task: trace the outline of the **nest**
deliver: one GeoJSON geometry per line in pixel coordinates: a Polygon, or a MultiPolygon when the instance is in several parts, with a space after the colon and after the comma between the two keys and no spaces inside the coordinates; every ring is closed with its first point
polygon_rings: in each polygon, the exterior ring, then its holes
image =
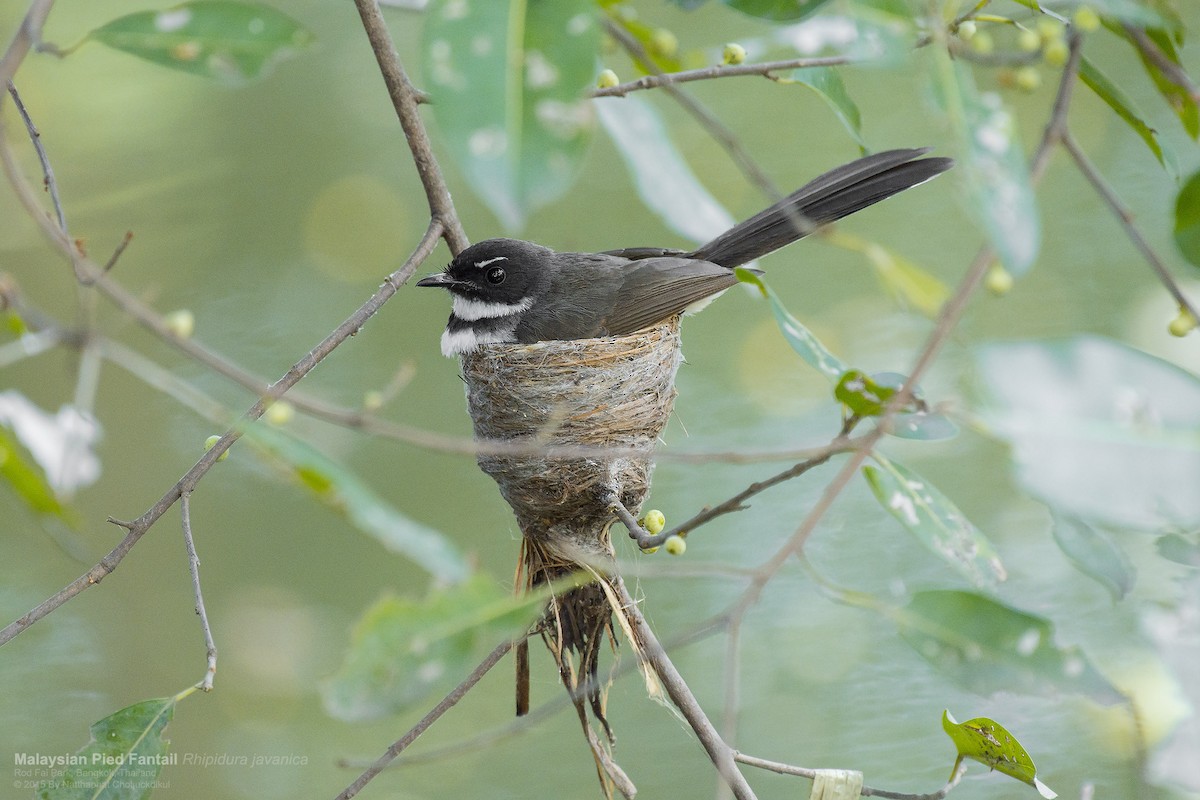
{"type": "MultiPolygon", "coordinates": [[[[672,411],[675,395],[674,378],[681,359],[678,316],[652,328],[626,336],[520,344],[486,344],[463,356],[462,367],[476,439],[532,445],[519,451],[479,454],[478,465],[496,480],[506,501],[513,509],[524,538],[518,580],[526,587],[538,586],[584,567],[605,581],[615,563],[609,532],[613,519],[607,498],[616,497],[635,515],[649,491],[653,448],[672,411]]],[[[612,639],[612,592],[596,581],[554,599],[547,610],[542,633],[570,690],[579,690],[585,678],[594,713],[612,737],[603,713],[603,697],[595,682],[600,643],[606,635],[612,639]],[[578,653],[578,669],[568,656],[578,653]]],[[[518,712],[522,703],[518,687],[518,712]]]]}

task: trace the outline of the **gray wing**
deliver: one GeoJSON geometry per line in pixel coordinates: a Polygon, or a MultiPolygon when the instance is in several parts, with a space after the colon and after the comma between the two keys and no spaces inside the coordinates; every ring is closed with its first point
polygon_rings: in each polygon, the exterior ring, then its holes
{"type": "Polygon", "coordinates": [[[619,292],[620,300],[601,322],[608,335],[622,335],[644,329],[683,311],[692,304],[725,290],[738,282],[732,270],[707,261],[678,257],[659,257],[634,261],[624,269],[624,279],[619,292]]]}

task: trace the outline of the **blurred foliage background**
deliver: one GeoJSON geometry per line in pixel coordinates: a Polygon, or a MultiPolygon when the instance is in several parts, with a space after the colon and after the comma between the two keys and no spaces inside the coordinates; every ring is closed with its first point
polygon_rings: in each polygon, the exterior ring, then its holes
{"type": "MultiPolygon", "coordinates": [[[[1052,476],[1021,473],[1022,458],[1050,458],[987,434],[980,420],[1002,429],[1021,404],[987,381],[1027,399],[1059,373],[1036,365],[1016,370],[1004,343],[1097,334],[1179,366],[1179,386],[1156,369],[1125,382],[1134,422],[1154,427],[1158,392],[1194,393],[1200,345],[1166,332],[1178,309],[1061,150],[1036,193],[1042,236],[1034,267],[1004,296],[978,295],[923,385],[925,397],[952,410],[960,435],[933,443],[889,439],[882,450],[932,481],[993,542],[1009,573],[992,596],[1054,623],[1056,644],[1075,647],[1139,709],[1062,691],[1038,696],[1004,683],[966,689],[914,652],[884,615],[832,602],[797,563],[770,583],[742,630],[738,749],[782,762],[863,769],[872,785],[921,793],[942,785],[954,755],[938,718],[994,717],[1017,734],[1059,796],[1198,797],[1200,597],[1194,554],[1200,424],[1185,412],[1161,433],[1191,514],[1099,523],[1119,551],[1115,590],[1075,566],[1054,537],[1052,476]]],[[[353,6],[296,0],[275,5],[310,32],[313,41],[258,80],[229,84],[159,67],[93,41],[64,57],[31,54],[15,79],[52,161],[71,231],[101,263],[129,229],[135,234],[112,277],[162,313],[190,310],[197,340],[266,380],[272,381],[361,304],[418,241],[428,218],[423,192],[353,6]]],[[[181,703],[166,734],[179,754],[303,756],[304,766],[176,765],[164,769],[156,798],[333,796],[358,773],[336,762],[374,758],[432,705],[435,694],[397,714],[348,723],[327,712],[321,690],[342,662],[356,619],[386,592],[421,599],[431,577],[317,498],[281,460],[240,445],[202,481],[191,502],[209,616],[221,655],[215,692],[181,703]]],[[[204,672],[203,647],[174,509],[143,540],[113,575],[0,649],[0,753],[74,753],[94,721],[145,698],[174,695],[204,672]]],[[[206,436],[226,430],[129,371],[104,362],[91,395],[75,349],[59,347],[1,364],[0,392],[17,392],[50,414],[67,404],[90,405],[101,427],[98,479],[66,497],[79,524],[36,513],[11,486],[0,490],[0,604],[7,624],[83,572],[117,542],[122,531],[104,520],[137,517],[201,456],[206,436]]],[[[737,290],[685,325],[685,358],[667,449],[714,452],[822,445],[842,424],[829,385],[787,346],[766,303],[737,290]]],[[[502,588],[511,585],[519,535],[508,508],[471,458],[363,435],[300,415],[280,423],[419,526],[436,531],[502,588]]],[[[1098,96],[1077,85],[1070,129],[1193,298],[1200,284],[1171,237],[1179,183],[1200,165],[1198,149],[1124,40],[1102,29],[1086,36],[1084,54],[1117,82],[1177,162],[1168,170],[1098,96]]],[[[437,352],[446,299],[405,289],[301,384],[305,394],[352,409],[404,377],[380,415],[443,434],[471,435],[456,363],[437,352]]],[[[614,140],[597,130],[564,194],[518,219],[475,194],[436,96],[424,115],[469,236],[517,235],[563,250],[689,244],[642,203],[614,140]]],[[[846,362],[870,372],[907,372],[933,324],[884,289],[861,253],[817,236],[762,262],[780,300],[846,362]]],[[[744,586],[739,570],[757,565],[790,536],[833,472],[830,466],[757,497],[750,508],[696,532],[683,559],[642,555],[624,541],[618,549],[662,639],[724,609],[744,586]]],[[[590,796],[593,766],[571,714],[561,712],[485,747],[385,774],[363,796],[432,797],[590,796]]],[[[688,84],[784,192],[861,151],[829,105],[806,87],[743,76],[688,84]]],[[[238,414],[256,398],[159,341],[78,283],[9,190],[0,192],[0,269],[25,300],[66,325],[94,326],[238,414]]],[[[901,604],[916,590],[970,587],[884,513],[865,482],[851,484],[805,548],[824,579],[901,604]]],[[[971,210],[969,179],[962,168],[840,224],[837,232],[882,244],[952,287],[985,237],[971,210]]],[[[930,61],[918,51],[886,65],[839,68],[869,149],[931,145],[937,155],[963,156],[930,88],[930,61]]],[[[716,778],[691,736],[628,675],[614,683],[608,712],[621,738],[615,754],[646,797],[708,794],[716,778]]],[[[725,43],[767,41],[783,26],[720,4],[644,0],[593,13],[636,13],[649,38],[671,32],[682,67],[719,62],[725,43]]],[[[768,202],[713,139],[660,91],[638,93],[663,119],[671,143],[707,190],[737,219],[768,202]]],[[[778,468],[768,465],[662,461],[649,504],[678,521],[778,468]]],[[[1020,89],[1014,69],[973,64],[975,81],[1012,111],[1019,148],[1030,153],[1047,121],[1060,69],[1033,59],[1020,89]]],[[[415,755],[511,722],[511,671],[503,664],[410,751],[415,755]]],[[[44,36],[63,48],[146,2],[97,0],[56,4],[44,36]]],[[[725,643],[716,636],[672,652],[709,713],[720,716],[725,643]]],[[[399,54],[419,88],[434,91],[424,33],[430,12],[385,9],[399,54]]],[[[999,798],[1034,792],[975,766],[954,797],[999,798]]],[[[41,171],[9,101],[2,120],[26,174],[39,184],[41,171]]],[[[551,660],[533,647],[535,705],[562,694],[551,660]]],[[[588,81],[605,67],[630,80],[639,72],[613,42],[603,41],[588,81]]],[[[903,6],[833,0],[804,25],[903,6]]],[[[1100,395],[1148,363],[1139,353],[1130,367],[1106,349],[1094,356],[1113,374],[1100,395]]],[[[749,777],[761,797],[792,796],[796,779],[756,772],[749,777]]],[[[13,37],[28,3],[0,0],[0,40],[13,37]]],[[[999,2],[986,12],[1030,21],[1035,11],[999,2]]],[[[1200,72],[1194,43],[1179,50],[1189,74],[1200,72]]],[[[443,244],[421,271],[436,271],[450,256],[443,244]]],[[[1005,50],[1011,30],[980,22],[1005,50]]],[[[780,44],[750,60],[796,57],[780,44]]],[[[1196,7],[1182,2],[1181,19],[1195,34],[1196,7]]],[[[1049,363],[1076,365],[1062,347],[1049,363]]]]}

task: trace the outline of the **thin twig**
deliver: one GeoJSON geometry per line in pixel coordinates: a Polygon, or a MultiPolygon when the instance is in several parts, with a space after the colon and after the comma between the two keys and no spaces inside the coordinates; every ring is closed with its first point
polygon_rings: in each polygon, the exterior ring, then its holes
{"type": "Polygon", "coordinates": [[[64,211],[59,195],[57,183],[49,160],[41,140],[41,135],[28,112],[14,84],[10,79],[7,85],[8,91],[26,128],[37,155],[43,171],[46,188],[49,194],[60,227],[66,235],[68,230],[64,211]]]}
{"type": "Polygon", "coordinates": [[[367,769],[351,784],[337,796],[336,800],[348,800],[356,795],[392,761],[418,738],[435,722],[462,699],[514,646],[514,641],[505,641],[495,647],[483,661],[457,686],[448,694],[412,728],[385,750],[387,751],[367,769]]]}
{"type": "Polygon", "coordinates": [[[1073,159],[1077,167],[1111,211],[1134,246],[1181,309],[1186,309],[1194,319],[1200,318],[1197,308],[1184,293],[1178,283],[1155,251],[1136,226],[1133,212],[1124,204],[1077,143],[1069,131],[1064,131],[1060,142],[1073,159]]]}
{"type": "Polygon", "coordinates": [[[809,57],[739,65],[718,65],[674,72],[659,72],[610,87],[593,89],[588,93],[590,97],[623,97],[633,92],[694,81],[743,76],[758,76],[771,78],[775,72],[803,68],[838,66],[853,63],[854,59],[848,56],[831,56],[827,57],[809,57]]]}
{"type": "Polygon", "coordinates": [[[1180,65],[1170,60],[1157,44],[1148,36],[1144,30],[1128,23],[1122,23],[1122,28],[1143,56],[1157,67],[1166,79],[1187,93],[1194,102],[1200,103],[1200,88],[1180,65]]]}
{"type": "Polygon", "coordinates": [[[393,106],[406,136],[413,160],[425,190],[432,219],[441,224],[443,235],[455,255],[470,244],[461,225],[420,115],[418,93],[409,80],[400,62],[377,0],[355,0],[363,26],[388,90],[393,106]]]}
{"type": "MultiPolygon", "coordinates": [[[[757,164],[745,149],[736,135],[691,96],[671,83],[664,83],[661,88],[699,122],[726,151],[752,183],[757,187],[773,202],[783,197],[772,180],[757,164]]],[[[664,74],[655,64],[641,43],[616,22],[606,20],[606,29],[640,66],[653,75],[664,74]]]]}
{"type": "Polygon", "coordinates": [[[729,784],[736,800],[752,800],[756,796],[733,760],[733,752],[721,738],[660,643],[622,580],[618,577],[614,581],[622,606],[622,611],[634,631],[643,656],[653,669],[673,702],[683,715],[710,757],[722,779],[729,784]]]}
{"type": "MultiPolygon", "coordinates": [[[[920,794],[906,793],[863,786],[859,795],[887,798],[891,800],[943,800],[959,782],[966,769],[965,763],[959,766],[947,784],[935,792],[920,794]]],[[[800,767],[751,756],[735,751],[734,758],[740,763],[781,774],[807,778],[811,780],[816,778],[820,770],[800,767]]]]}
{"type": "MultiPolygon", "coordinates": [[[[14,77],[21,64],[31,49],[41,42],[41,32],[54,0],[33,0],[13,40],[0,60],[0,85],[7,85],[14,77]]],[[[3,96],[0,94],[0,107],[3,107],[3,96]]]]}
{"type": "Polygon", "coordinates": [[[203,598],[199,573],[200,561],[197,554],[192,533],[190,507],[190,492],[186,492],[181,495],[182,532],[187,553],[189,571],[192,581],[196,613],[199,617],[204,637],[206,649],[206,670],[203,678],[196,686],[207,693],[212,690],[217,666],[217,649],[212,634],[203,598]]]}
{"type": "Polygon", "coordinates": [[[404,265],[394,272],[366,302],[264,392],[263,396],[243,414],[240,423],[225,433],[153,506],[132,522],[111,521],[127,529],[126,535],[109,553],[83,575],[0,631],[0,646],[89,587],[98,583],[113,571],[148,530],[185,492],[190,492],[223,454],[242,434],[243,429],[261,416],[269,405],[277,400],[311,371],[340,344],[358,331],[395,293],[433,249],[441,233],[441,227],[435,222],[430,225],[423,238],[404,265]]]}

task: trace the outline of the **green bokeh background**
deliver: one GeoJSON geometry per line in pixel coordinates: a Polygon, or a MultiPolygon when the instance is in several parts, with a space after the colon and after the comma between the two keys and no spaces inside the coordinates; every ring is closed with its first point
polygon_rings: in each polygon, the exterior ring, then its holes
{"type": "MultiPolygon", "coordinates": [[[[426,223],[425,199],[352,4],[296,0],[278,6],[313,30],[317,44],[261,81],[236,90],[163,69],[92,44],[63,60],[31,55],[17,81],[53,162],[71,230],[100,261],[129,229],[136,233],[114,276],[159,310],[192,309],[200,341],[266,379],[274,379],[351,313],[414,246],[426,223]]],[[[339,722],[323,713],[318,684],[338,666],[353,620],[384,591],[423,594],[427,576],[358,531],[240,447],[205,478],[191,501],[209,614],[221,653],[216,692],[183,702],[167,732],[179,754],[304,755],[305,767],[171,766],[159,799],[332,797],[356,775],[335,760],[374,758],[426,710],[362,725],[339,722]]],[[[1022,739],[1045,782],[1068,798],[1092,781],[1100,797],[1136,796],[1130,720],[1081,698],[980,697],[947,684],[876,616],[829,603],[795,565],[771,584],[743,631],[739,749],[784,762],[863,769],[870,785],[930,792],[943,782],[954,758],[939,715],[995,717],[1022,739]]],[[[72,753],[86,742],[88,724],[140,699],[172,694],[199,679],[205,666],[175,509],[144,538],[114,574],[0,650],[0,766],[15,752],[72,753]]],[[[924,385],[928,396],[967,404],[968,346],[979,341],[1088,332],[1107,334],[1200,370],[1200,339],[1171,340],[1164,328],[1175,311],[1110,216],[1060,152],[1039,192],[1045,235],[1037,268],[1004,299],[980,296],[924,385]]],[[[122,533],[103,520],[139,516],[193,464],[213,426],[111,364],[102,373],[95,412],[104,426],[102,479],[77,497],[85,531],[63,542],[48,535],[11,494],[0,492],[0,608],[7,623],[86,570],[122,533]]],[[[1135,603],[1114,604],[1105,590],[1073,570],[1049,537],[1049,512],[1015,490],[1006,448],[968,431],[947,443],[889,443],[887,450],[935,483],[996,543],[1011,572],[1000,598],[1055,621],[1062,643],[1081,643],[1101,669],[1160,687],[1135,603]]],[[[766,304],[735,291],[686,325],[678,404],[666,438],[670,448],[708,450],[813,445],[827,440],[839,423],[825,380],[807,370],[778,335],[766,304]]],[[[406,514],[445,533],[499,581],[510,582],[519,534],[493,483],[466,457],[431,452],[297,418],[292,429],[356,471],[406,514]]],[[[437,352],[447,299],[406,288],[301,385],[306,394],[351,407],[407,364],[414,377],[384,413],[408,424],[466,437],[470,431],[456,364],[437,352]]],[[[867,371],[907,371],[932,324],[894,307],[859,256],[812,240],[764,260],[774,289],[835,353],[867,371]]],[[[742,584],[704,569],[755,565],[791,534],[833,471],[831,466],[760,496],[749,510],[698,531],[683,559],[638,556],[623,542],[651,621],[664,639],[724,607],[742,584]]],[[[593,767],[572,714],[560,713],[523,734],[451,760],[406,768],[378,779],[363,797],[595,797],[593,767]]],[[[781,188],[791,188],[858,153],[827,107],[810,91],[749,78],[693,84],[781,188]]],[[[843,496],[807,548],[818,569],[841,584],[881,594],[959,583],[887,516],[860,482],[843,496]]],[[[523,236],[564,250],[682,244],[638,200],[615,149],[599,135],[571,195],[533,216],[523,236]]],[[[981,241],[953,173],[846,222],[844,230],[885,243],[953,285],[981,241]]],[[[708,795],[716,779],[693,737],[629,675],[613,686],[609,715],[621,739],[615,755],[647,797],[708,795]]],[[[1071,127],[1179,274],[1194,277],[1172,248],[1169,217],[1176,186],[1122,122],[1081,87],[1071,127]]],[[[950,136],[937,120],[917,71],[856,69],[845,74],[873,148],[927,145],[946,155],[950,136]]],[[[0,192],[0,271],[12,274],[29,301],[64,320],[76,318],[80,290],[7,189],[0,192]]],[[[677,521],[775,469],[772,465],[689,465],[661,462],[649,504],[677,521]]],[[[664,97],[653,98],[700,180],[738,217],[764,203],[714,142],[664,97]]],[[[507,661],[431,731],[412,753],[508,723],[512,672],[507,661]]],[[[1189,169],[1200,160],[1126,48],[1098,33],[1087,52],[1121,81],[1189,169]]],[[[767,27],[711,3],[692,13],[644,2],[644,16],[675,31],[686,49],[764,34],[767,27]]],[[[240,411],[254,398],[163,346],[100,299],[99,326],[240,411]]],[[[47,410],[72,401],[77,356],[64,349],[0,369],[0,389],[17,389],[47,410]]],[[[705,706],[719,717],[724,643],[716,637],[678,650],[676,662],[705,706]]],[[[45,36],[62,45],[145,2],[61,1],[50,17],[45,36]]],[[[1151,556],[1151,539],[1123,538],[1140,572],[1136,600],[1175,599],[1179,577],[1151,556]]],[[[1050,72],[1032,95],[1009,95],[1028,150],[1037,142],[1054,90],[1050,72]]],[[[443,164],[468,234],[477,240],[502,231],[447,162],[443,164]]],[[[398,50],[419,86],[419,14],[387,11],[398,50]]],[[[1032,797],[1031,790],[975,767],[958,797],[1032,797]]],[[[549,658],[534,646],[534,704],[561,693],[549,658]]],[[[803,795],[796,779],[753,773],[760,798],[803,795]]],[[[26,4],[0,0],[0,40],[11,38],[26,4]]],[[[8,104],[5,120],[35,183],[38,168],[8,104]]],[[[1174,675],[1193,704],[1200,700],[1194,668],[1174,675]]],[[[1195,46],[1183,52],[1193,75],[1200,71],[1195,46]]],[[[441,245],[426,272],[449,258],[441,245]]]]}

